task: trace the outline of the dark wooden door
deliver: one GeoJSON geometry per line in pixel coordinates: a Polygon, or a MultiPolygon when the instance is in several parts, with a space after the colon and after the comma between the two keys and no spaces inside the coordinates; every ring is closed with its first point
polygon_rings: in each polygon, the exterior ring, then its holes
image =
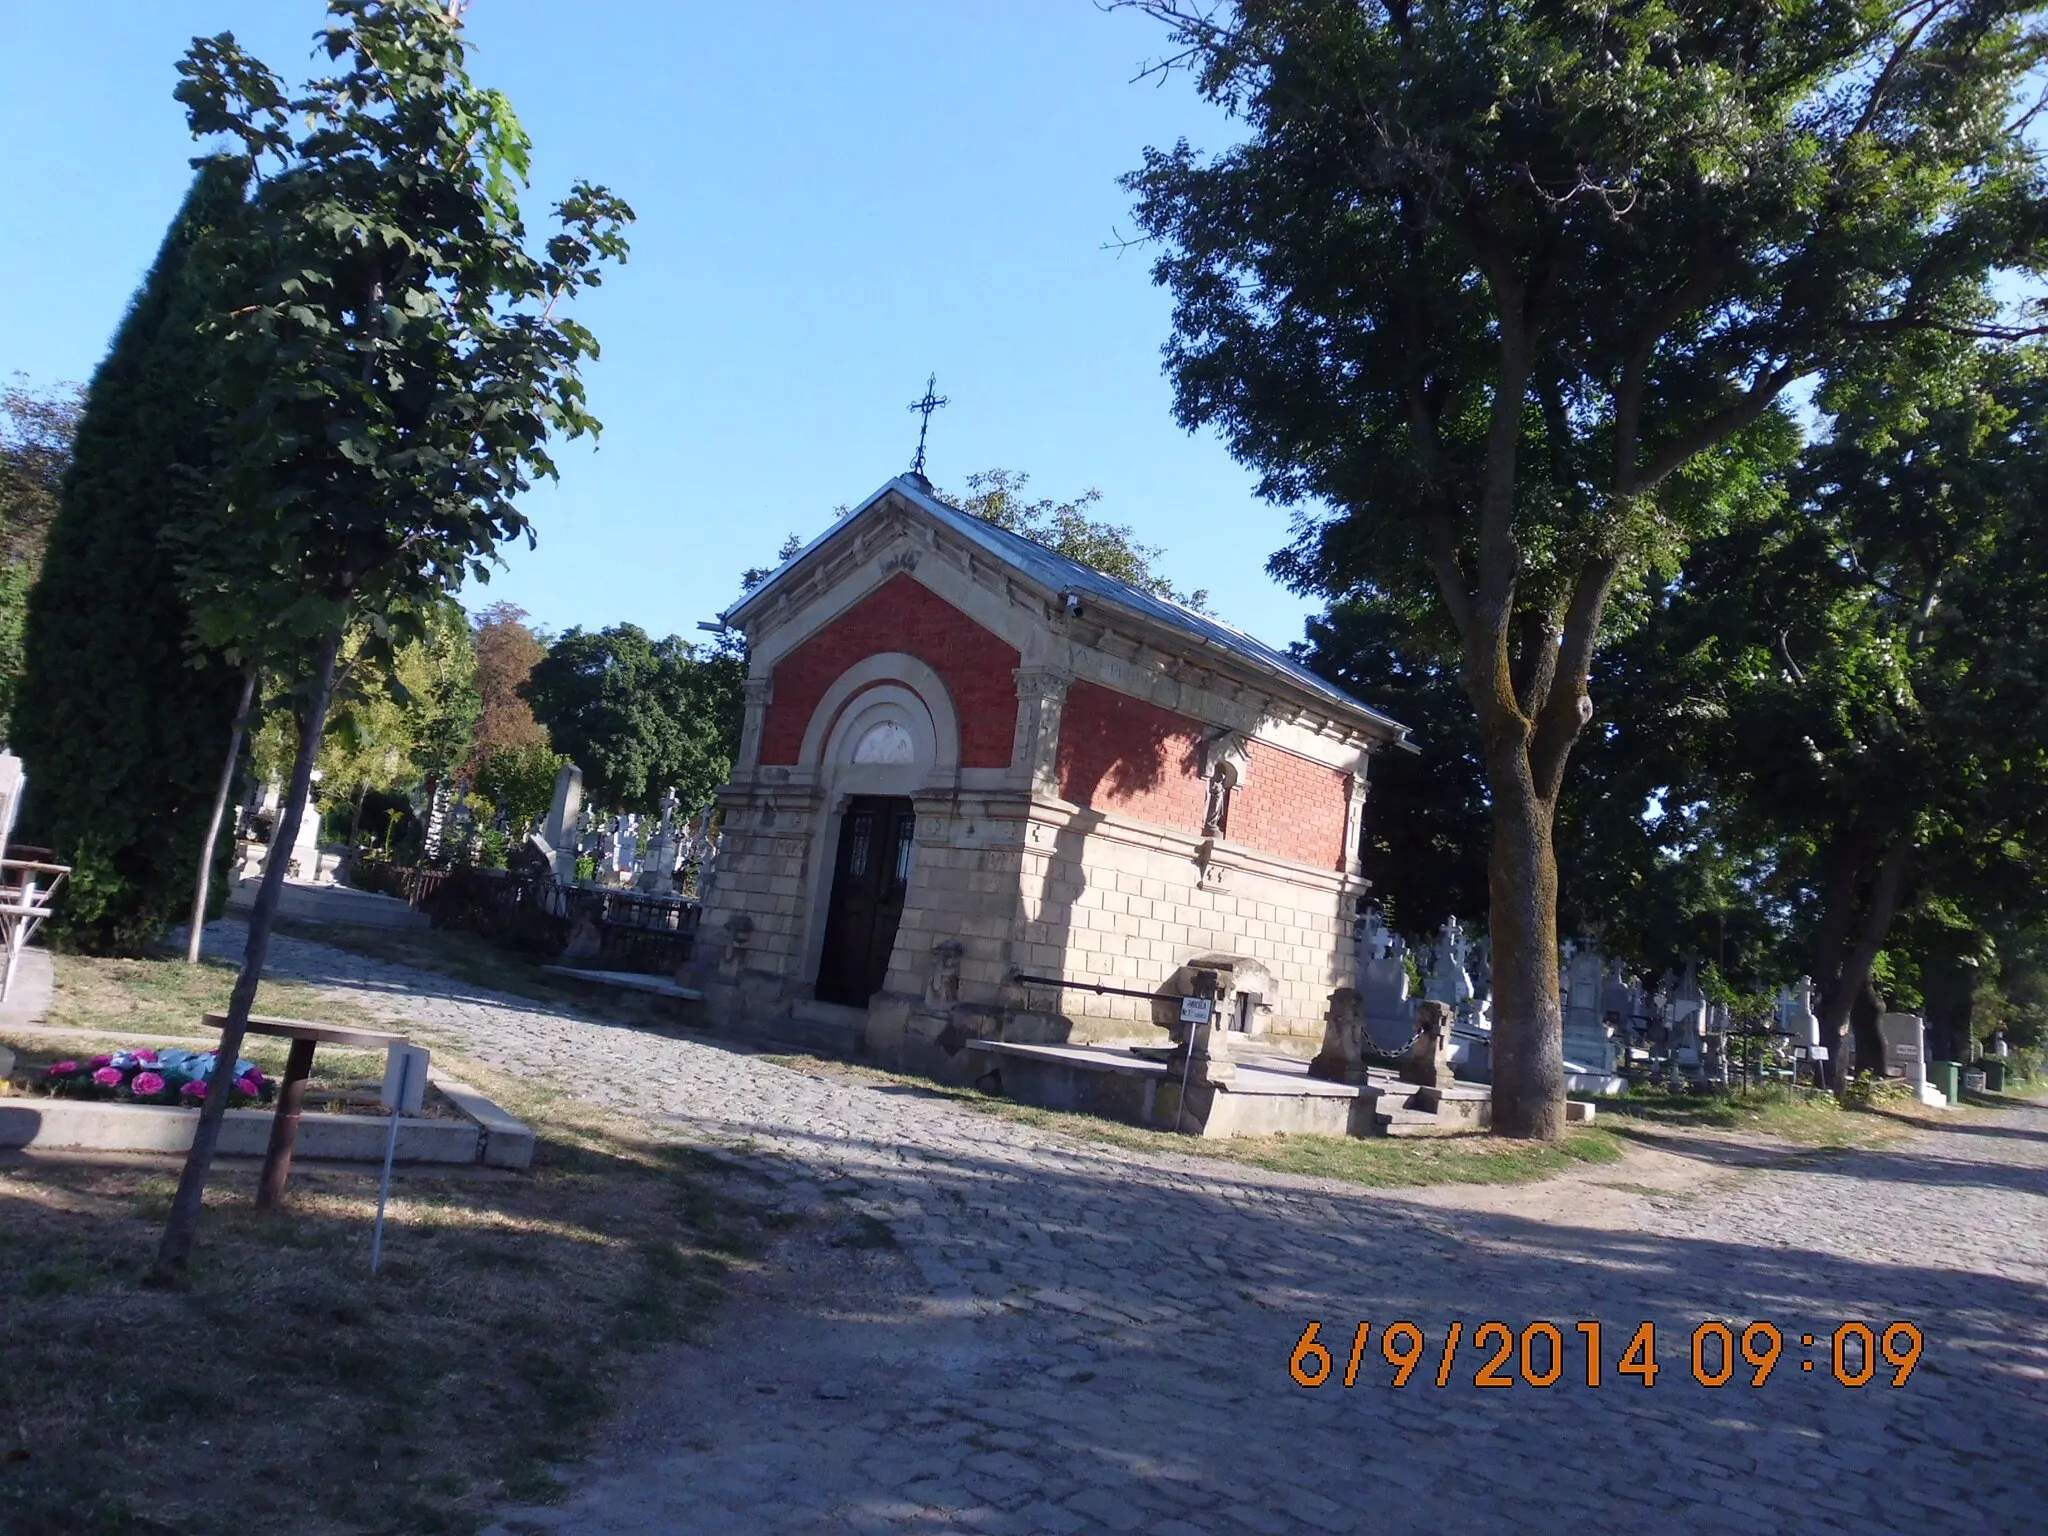
{"type": "Polygon", "coordinates": [[[819,1000],[863,1008],[883,984],[901,916],[910,869],[916,817],[910,799],[892,797],[854,797],[843,818],[816,991],[819,1000]]]}

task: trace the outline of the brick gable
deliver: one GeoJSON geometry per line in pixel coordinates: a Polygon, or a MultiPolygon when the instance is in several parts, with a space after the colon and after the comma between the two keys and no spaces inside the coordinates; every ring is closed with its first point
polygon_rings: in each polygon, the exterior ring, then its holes
{"type": "Polygon", "coordinates": [[[774,669],[772,697],[762,729],[760,762],[770,765],[796,765],[809,723],[825,692],[847,669],[871,655],[893,651],[912,655],[932,668],[945,684],[959,721],[961,766],[1007,768],[1012,759],[1018,705],[1014,672],[1021,660],[1017,650],[908,575],[899,572],[789,652],[774,669]]]}

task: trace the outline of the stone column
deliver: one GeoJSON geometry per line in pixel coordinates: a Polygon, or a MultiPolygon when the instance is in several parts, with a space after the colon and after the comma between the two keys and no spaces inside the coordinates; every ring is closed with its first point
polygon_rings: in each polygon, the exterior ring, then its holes
{"type": "Polygon", "coordinates": [[[1072,677],[1064,672],[1042,667],[1020,667],[1014,671],[1019,701],[1012,769],[1027,776],[1032,792],[1056,797],[1058,790],[1058,747],[1063,706],[1072,677]]]}

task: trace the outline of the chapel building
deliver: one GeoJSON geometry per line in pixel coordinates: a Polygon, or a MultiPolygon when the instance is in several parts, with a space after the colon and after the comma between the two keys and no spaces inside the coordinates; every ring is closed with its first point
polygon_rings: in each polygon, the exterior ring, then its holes
{"type": "Polygon", "coordinates": [[[1190,994],[1213,997],[1220,1025],[1305,1056],[1319,1049],[1335,996],[1355,985],[1359,844],[1370,754],[1403,741],[1407,731],[1246,634],[1097,572],[944,503],[918,474],[895,478],[768,577],[723,617],[749,641],[744,731],[731,782],[718,793],[725,835],[687,974],[715,1024],[736,1031],[821,1040],[944,1076],[972,1038],[1046,1044],[1166,1040],[1190,994]]]}

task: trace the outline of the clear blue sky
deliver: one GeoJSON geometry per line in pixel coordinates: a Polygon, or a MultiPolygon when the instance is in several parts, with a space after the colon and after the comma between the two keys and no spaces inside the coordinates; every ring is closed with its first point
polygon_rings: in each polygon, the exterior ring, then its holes
{"type": "MultiPolygon", "coordinates": [[[[587,378],[606,431],[597,452],[564,454],[562,483],[530,497],[540,548],[507,551],[508,569],[465,601],[514,600],[552,629],[626,621],[687,636],[735,596],[738,574],[909,466],[917,421],[906,409],[933,369],[952,404],[934,420],[929,472],[943,488],[994,465],[1030,472],[1036,493],[1103,492],[1100,510],[1168,550],[1161,567],[1181,587],[1207,587],[1221,616],[1277,644],[1298,638],[1307,607],[1263,574],[1288,525],[1211,436],[1191,437],[1174,425],[1159,356],[1169,314],[1144,252],[1104,248],[1133,227],[1117,179],[1150,144],[1227,142],[1232,125],[1196,100],[1186,79],[1133,81],[1165,41],[1152,23],[1081,0],[577,0],[476,0],[470,22],[476,78],[507,90],[536,142],[535,213],[579,176],[609,183],[639,211],[632,261],[579,311],[605,348],[587,378]]],[[[230,30],[294,83],[306,75],[319,0],[110,0],[94,6],[0,0],[8,67],[0,102],[0,198],[9,235],[0,250],[0,375],[25,372],[36,385],[88,377],[183,192],[192,146],[172,94],[175,61],[193,34],[230,30]]]]}

